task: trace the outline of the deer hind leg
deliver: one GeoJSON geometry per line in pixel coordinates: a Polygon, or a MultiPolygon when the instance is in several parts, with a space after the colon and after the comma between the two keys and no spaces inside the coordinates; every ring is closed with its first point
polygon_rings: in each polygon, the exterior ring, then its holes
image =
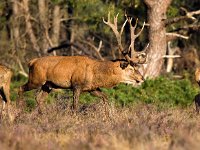
{"type": "Polygon", "coordinates": [[[97,90],[89,92],[91,93],[91,94],[98,97],[102,99],[105,107],[105,112],[106,116],[110,118],[109,104],[108,101],[107,95],[105,94],[98,88],[97,90]]]}
{"type": "Polygon", "coordinates": [[[14,118],[13,117],[11,114],[10,109],[10,101],[11,103],[10,98],[10,86],[6,84],[6,85],[3,86],[1,90],[2,102],[3,102],[2,105],[1,117],[2,115],[1,119],[4,115],[4,111],[6,110],[6,115],[8,115],[9,120],[12,121],[13,121],[14,118]]]}
{"type": "Polygon", "coordinates": [[[195,104],[196,108],[196,113],[199,114],[200,106],[200,93],[196,95],[194,99],[195,104]]]}
{"type": "Polygon", "coordinates": [[[35,98],[37,103],[38,111],[40,114],[43,114],[43,107],[42,109],[43,105],[45,99],[51,91],[53,89],[49,89],[51,88],[46,84],[42,86],[40,90],[39,88],[39,92],[38,90],[36,94],[36,98],[35,98]]]}
{"type": "Polygon", "coordinates": [[[0,117],[0,123],[1,121],[2,120],[4,116],[4,112],[6,103],[3,99],[2,96],[0,98],[2,106],[1,104],[1,108],[0,117]]]}
{"type": "Polygon", "coordinates": [[[77,111],[78,103],[81,92],[81,90],[80,86],[75,86],[73,89],[73,100],[72,109],[73,111],[77,111]]]}
{"type": "Polygon", "coordinates": [[[198,103],[195,102],[196,109],[196,113],[199,114],[199,107],[200,107],[198,103]]]}
{"type": "Polygon", "coordinates": [[[103,100],[104,104],[108,104],[108,99],[106,94],[105,94],[98,88],[97,90],[89,92],[91,93],[91,94],[100,98],[103,100]]]}

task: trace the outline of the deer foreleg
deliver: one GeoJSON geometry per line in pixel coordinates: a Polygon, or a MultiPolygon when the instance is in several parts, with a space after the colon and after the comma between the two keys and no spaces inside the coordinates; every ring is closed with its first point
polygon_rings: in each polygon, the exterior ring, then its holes
{"type": "Polygon", "coordinates": [[[81,88],[78,86],[77,86],[73,88],[73,101],[72,108],[75,112],[77,109],[77,107],[80,95],[81,91],[81,88]]]}

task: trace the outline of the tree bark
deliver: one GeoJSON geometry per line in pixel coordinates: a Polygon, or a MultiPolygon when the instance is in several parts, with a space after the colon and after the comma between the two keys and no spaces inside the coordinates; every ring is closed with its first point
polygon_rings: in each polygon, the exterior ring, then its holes
{"type": "Polygon", "coordinates": [[[47,11],[48,5],[47,7],[46,0],[38,0],[38,6],[39,14],[39,18],[42,32],[43,31],[45,31],[40,34],[42,34],[41,41],[41,46],[43,53],[46,53],[46,49],[47,50],[49,46],[48,45],[48,41],[46,37],[46,34],[48,34],[49,25],[47,11]]]}
{"type": "Polygon", "coordinates": [[[12,4],[13,14],[12,29],[12,38],[14,45],[15,52],[16,51],[18,51],[19,45],[19,40],[20,36],[19,31],[19,24],[18,20],[19,14],[19,8],[17,2],[17,0],[15,2],[14,0],[12,4]]]}
{"type": "Polygon", "coordinates": [[[166,18],[166,13],[167,9],[170,4],[172,0],[146,0],[144,1],[148,8],[148,23],[150,24],[149,31],[149,44],[150,42],[148,53],[148,63],[145,69],[145,77],[154,78],[160,75],[163,64],[163,58],[162,56],[166,54],[167,45],[166,42],[166,30],[164,21],[166,18]]]}
{"type": "Polygon", "coordinates": [[[39,57],[41,55],[40,52],[40,48],[37,42],[37,40],[32,27],[31,20],[31,16],[29,10],[29,0],[24,0],[22,1],[23,3],[24,12],[25,18],[26,28],[26,32],[28,33],[30,40],[33,45],[33,49],[38,52],[39,57]]]}
{"type": "MultiPolygon", "coordinates": [[[[54,7],[53,14],[53,26],[52,39],[51,37],[53,44],[51,47],[56,46],[58,46],[59,42],[60,32],[60,24],[61,20],[60,11],[60,7],[59,5],[55,5],[54,7]]],[[[54,51],[54,55],[56,55],[55,53],[54,51]]]]}

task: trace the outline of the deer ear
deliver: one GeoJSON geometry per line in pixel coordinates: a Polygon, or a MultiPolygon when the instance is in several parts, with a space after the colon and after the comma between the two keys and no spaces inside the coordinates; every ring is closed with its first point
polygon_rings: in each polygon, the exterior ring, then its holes
{"type": "Polygon", "coordinates": [[[121,68],[124,69],[130,64],[127,62],[121,62],[120,65],[121,68]]]}

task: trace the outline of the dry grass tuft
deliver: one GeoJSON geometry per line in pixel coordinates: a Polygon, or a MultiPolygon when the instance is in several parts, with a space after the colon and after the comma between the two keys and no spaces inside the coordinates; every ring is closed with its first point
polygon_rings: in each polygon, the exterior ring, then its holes
{"type": "Polygon", "coordinates": [[[127,150],[132,149],[139,150],[143,149],[148,150],[163,150],[168,149],[172,150],[183,149],[187,150],[191,149],[195,150],[200,148],[199,139],[200,141],[200,130],[199,121],[200,117],[195,114],[193,108],[182,109],[178,108],[163,110],[158,109],[156,106],[151,105],[139,104],[135,106],[127,108],[118,108],[112,105],[108,106],[104,106],[102,102],[80,107],[80,111],[74,115],[70,110],[69,105],[61,103],[49,105],[45,108],[44,113],[41,115],[37,113],[37,109],[31,112],[22,112],[18,115],[13,123],[9,123],[6,119],[0,124],[0,147],[4,150],[13,150],[18,149],[22,150],[43,149],[53,150],[64,149],[120,149],[127,150]]]}

